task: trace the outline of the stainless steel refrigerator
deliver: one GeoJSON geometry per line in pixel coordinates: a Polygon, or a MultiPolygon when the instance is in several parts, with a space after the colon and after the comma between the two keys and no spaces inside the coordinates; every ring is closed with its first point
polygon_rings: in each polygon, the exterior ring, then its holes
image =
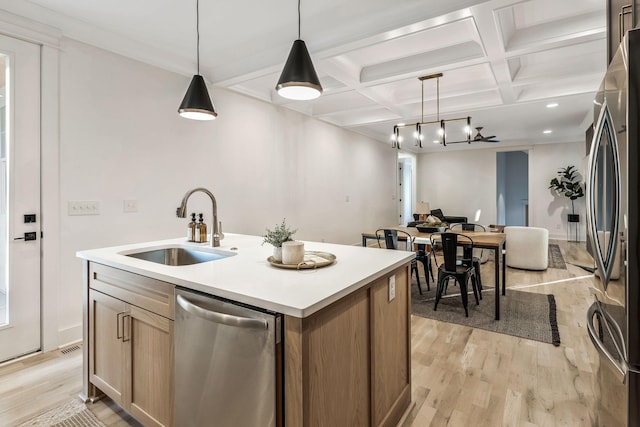
{"type": "Polygon", "coordinates": [[[587,233],[596,268],[593,292],[595,299],[587,314],[587,332],[600,355],[594,376],[597,396],[596,426],[640,426],[640,282],[639,278],[640,250],[640,214],[639,210],[640,148],[640,28],[627,33],[608,69],[594,101],[594,135],[591,145],[587,183],[587,233]]]}

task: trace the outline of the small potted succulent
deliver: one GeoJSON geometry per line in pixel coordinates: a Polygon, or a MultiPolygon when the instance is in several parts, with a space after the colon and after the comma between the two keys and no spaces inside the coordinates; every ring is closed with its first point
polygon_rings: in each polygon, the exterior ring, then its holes
{"type": "Polygon", "coordinates": [[[270,244],[274,247],[273,256],[274,260],[280,262],[282,261],[282,243],[294,240],[290,237],[297,231],[297,229],[291,230],[286,224],[286,218],[284,218],[281,224],[277,225],[271,230],[267,228],[264,236],[263,244],[266,243],[270,244]]]}

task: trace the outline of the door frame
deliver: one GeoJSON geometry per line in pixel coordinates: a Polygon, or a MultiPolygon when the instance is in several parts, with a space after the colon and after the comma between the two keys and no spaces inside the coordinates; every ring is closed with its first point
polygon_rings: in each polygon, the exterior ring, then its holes
{"type": "Polygon", "coordinates": [[[415,212],[415,202],[417,198],[416,184],[417,180],[417,165],[416,156],[409,153],[400,152],[397,154],[396,171],[396,189],[397,193],[396,200],[396,209],[397,207],[396,218],[399,225],[404,226],[414,219],[410,216],[407,218],[403,218],[403,224],[400,220],[400,215],[404,215],[403,206],[409,205],[410,215],[415,212]],[[399,170],[404,164],[408,163],[411,167],[411,179],[410,183],[411,187],[410,196],[410,200],[404,200],[400,188],[400,181],[399,170]],[[402,198],[402,203],[399,202],[402,198]]]}
{"type": "Polygon", "coordinates": [[[527,201],[526,206],[522,199],[521,203],[525,206],[524,211],[524,220],[527,226],[532,223],[531,211],[532,185],[531,173],[532,167],[532,149],[526,145],[521,148],[511,147],[495,151],[496,160],[495,164],[496,180],[496,191],[495,195],[496,211],[496,223],[501,224],[506,224],[506,199],[500,199],[501,194],[500,189],[501,185],[505,183],[500,180],[500,170],[501,166],[499,161],[498,161],[501,155],[505,155],[511,152],[525,152],[527,156],[527,181],[526,185],[527,195],[527,201]],[[504,218],[501,218],[501,213],[504,214],[504,218]],[[503,204],[501,210],[501,200],[503,204]]]}
{"type": "Polygon", "coordinates": [[[76,340],[81,334],[74,335],[61,331],[58,322],[58,297],[60,285],[60,223],[61,213],[59,169],[60,147],[60,55],[62,32],[56,28],[32,21],[16,20],[16,15],[0,10],[0,34],[41,45],[40,73],[41,85],[40,120],[41,166],[41,228],[43,237],[41,241],[41,352],[51,351],[76,340]]]}

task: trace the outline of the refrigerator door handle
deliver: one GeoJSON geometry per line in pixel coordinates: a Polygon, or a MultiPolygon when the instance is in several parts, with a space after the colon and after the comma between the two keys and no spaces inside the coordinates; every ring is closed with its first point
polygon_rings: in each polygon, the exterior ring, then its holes
{"type": "Polygon", "coordinates": [[[613,123],[606,100],[602,104],[598,119],[594,128],[594,133],[589,157],[588,174],[586,185],[586,194],[587,234],[595,253],[594,257],[601,281],[606,291],[614,266],[614,260],[617,249],[621,192],[620,162],[615,131],[613,129],[613,123]],[[611,156],[613,184],[613,194],[609,195],[616,201],[612,205],[610,214],[612,221],[610,231],[605,227],[602,232],[609,231],[609,238],[603,238],[606,252],[604,252],[599,240],[596,213],[596,173],[598,166],[599,152],[602,147],[609,147],[610,151],[606,154],[611,156]],[[603,135],[608,138],[603,141],[603,135]]]}
{"type": "MultiPolygon", "coordinates": [[[[598,336],[598,334],[593,325],[593,318],[597,315],[601,316],[605,323],[607,332],[611,335],[612,332],[609,326],[610,320],[605,312],[597,308],[597,302],[589,308],[587,315],[587,328],[590,339],[596,348],[610,363],[615,369],[616,377],[620,382],[625,383],[628,372],[629,370],[623,356],[621,361],[616,360],[603,343],[598,336]]],[[[616,344],[616,350],[620,350],[616,344]]],[[[616,341],[612,336],[612,338],[615,344],[616,341]]]]}

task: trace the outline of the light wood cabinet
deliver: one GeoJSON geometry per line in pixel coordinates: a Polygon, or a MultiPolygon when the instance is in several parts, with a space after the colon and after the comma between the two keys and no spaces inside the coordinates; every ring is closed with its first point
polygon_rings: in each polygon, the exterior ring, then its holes
{"type": "Polygon", "coordinates": [[[394,271],[396,283],[396,296],[392,301],[388,301],[388,276],[376,281],[371,288],[371,307],[372,312],[371,327],[373,332],[372,337],[372,417],[374,426],[395,426],[409,405],[411,398],[410,309],[410,274],[406,268],[394,271]]]}
{"type": "Polygon", "coordinates": [[[89,337],[89,346],[91,350],[90,367],[90,381],[117,403],[122,405],[123,397],[124,377],[122,371],[125,359],[124,345],[122,341],[122,318],[126,310],[126,304],[117,299],[95,291],[90,291],[90,302],[89,311],[91,330],[89,337]]]}
{"type": "MultiPolygon", "coordinates": [[[[277,408],[278,418],[290,427],[341,426],[385,427],[397,426],[411,405],[410,327],[410,276],[408,263],[372,281],[306,318],[285,316],[283,345],[284,373],[277,387],[284,389],[284,403],[277,408]],[[395,297],[389,300],[389,279],[395,276],[395,297]]],[[[83,395],[90,398],[106,394],[146,426],[172,426],[174,401],[174,285],[125,271],[91,262],[85,262],[85,343],[85,365],[83,395]]]]}
{"type": "Polygon", "coordinates": [[[307,318],[302,319],[286,316],[285,321],[285,426],[396,426],[411,403],[409,266],[404,266],[360,289],[307,318]],[[395,276],[396,296],[389,302],[389,278],[395,276]]]}
{"type": "MultiPolygon", "coordinates": [[[[161,301],[173,300],[173,285],[108,267],[91,264],[88,319],[89,329],[89,382],[117,403],[146,426],[173,426],[173,378],[174,374],[173,351],[173,320],[150,311],[148,307],[162,307],[161,301]],[[109,290],[125,301],[103,292],[109,290]],[[145,308],[133,304],[132,300],[145,308]]],[[[171,304],[171,312],[161,309],[164,314],[173,316],[171,304]]]]}

